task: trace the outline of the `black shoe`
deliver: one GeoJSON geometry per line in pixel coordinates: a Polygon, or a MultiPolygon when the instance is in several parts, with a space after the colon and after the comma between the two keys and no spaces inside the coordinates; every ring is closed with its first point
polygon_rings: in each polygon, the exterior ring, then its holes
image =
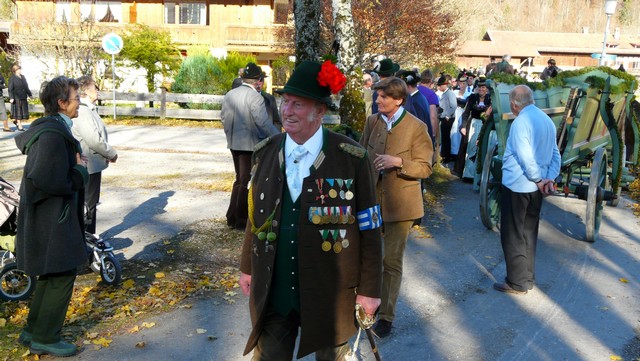
{"type": "Polygon", "coordinates": [[[513,289],[509,284],[505,282],[506,283],[494,283],[493,286],[494,289],[501,292],[519,295],[525,295],[529,292],[527,291],[521,291],[513,289]]]}
{"type": "Polygon", "coordinates": [[[391,332],[392,326],[392,322],[384,320],[379,320],[374,327],[374,332],[379,338],[383,338],[389,336],[391,332]]]}
{"type": "Polygon", "coordinates": [[[14,130],[9,128],[3,128],[3,131],[6,132],[14,132],[14,130]]]}

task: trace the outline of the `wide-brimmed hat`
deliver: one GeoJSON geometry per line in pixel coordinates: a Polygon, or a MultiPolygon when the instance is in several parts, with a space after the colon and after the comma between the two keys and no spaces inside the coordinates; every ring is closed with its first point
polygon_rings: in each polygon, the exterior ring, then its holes
{"type": "Polygon", "coordinates": [[[255,63],[249,62],[242,73],[241,77],[245,79],[260,79],[263,73],[261,68],[257,65],[255,63]]]}
{"type": "Polygon", "coordinates": [[[443,73],[438,80],[437,83],[438,86],[443,85],[447,85],[448,83],[447,78],[443,73]]]}
{"type": "Polygon", "coordinates": [[[328,60],[323,64],[313,61],[304,61],[298,65],[283,88],[276,92],[280,94],[290,94],[315,100],[325,104],[332,110],[338,109],[333,103],[330,94],[339,92],[346,83],[346,78],[339,69],[328,60]]]}
{"type": "Polygon", "coordinates": [[[400,68],[399,64],[395,63],[394,63],[391,59],[387,58],[380,61],[380,67],[377,73],[381,76],[393,76],[400,68]]]}

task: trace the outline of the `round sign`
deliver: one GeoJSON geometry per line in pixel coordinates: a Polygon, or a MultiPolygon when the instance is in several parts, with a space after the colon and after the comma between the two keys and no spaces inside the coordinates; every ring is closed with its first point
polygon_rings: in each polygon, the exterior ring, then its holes
{"type": "Polygon", "coordinates": [[[118,54],[122,50],[123,46],[123,42],[122,38],[118,35],[114,33],[109,33],[103,37],[102,42],[102,47],[108,54],[113,55],[118,54]]]}

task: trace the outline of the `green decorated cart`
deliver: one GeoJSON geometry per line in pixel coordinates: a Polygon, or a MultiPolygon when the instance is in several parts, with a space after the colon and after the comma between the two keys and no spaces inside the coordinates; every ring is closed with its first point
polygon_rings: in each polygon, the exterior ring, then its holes
{"type": "MultiPolygon", "coordinates": [[[[638,164],[638,147],[640,143],[639,127],[637,115],[640,109],[633,94],[637,86],[636,79],[632,75],[603,67],[560,73],[558,77],[546,82],[528,84],[534,91],[535,104],[551,117],[557,128],[557,142],[561,157],[561,173],[557,180],[558,189],[567,196],[574,195],[587,202],[585,220],[587,241],[594,242],[598,235],[604,202],[612,206],[617,206],[621,188],[635,179],[629,172],[629,167],[638,164]]],[[[492,96],[493,116],[485,122],[479,136],[476,179],[475,183],[480,185],[480,211],[483,224],[491,230],[498,226],[500,214],[500,190],[502,174],[502,159],[511,123],[515,117],[510,111],[509,92],[514,86],[525,83],[519,78],[506,75],[487,80],[487,85],[492,96]]]]}

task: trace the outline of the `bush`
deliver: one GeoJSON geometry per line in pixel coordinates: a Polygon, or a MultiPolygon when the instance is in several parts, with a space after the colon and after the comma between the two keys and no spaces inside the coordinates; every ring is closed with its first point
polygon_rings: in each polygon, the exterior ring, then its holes
{"type": "MultiPolygon", "coordinates": [[[[237,77],[238,69],[244,67],[250,61],[255,62],[255,58],[251,56],[243,56],[236,53],[231,53],[225,58],[215,58],[208,53],[200,53],[188,56],[184,61],[171,87],[171,91],[175,93],[198,94],[215,94],[222,95],[231,89],[232,82],[237,77]]],[[[190,104],[181,103],[181,107],[196,109],[210,109],[212,105],[190,104]]]]}

